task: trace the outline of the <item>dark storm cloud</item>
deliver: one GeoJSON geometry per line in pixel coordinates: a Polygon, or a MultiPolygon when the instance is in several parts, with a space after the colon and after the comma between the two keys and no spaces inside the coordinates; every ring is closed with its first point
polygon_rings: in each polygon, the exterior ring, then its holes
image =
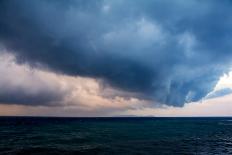
{"type": "Polygon", "coordinates": [[[82,0],[74,1],[47,1],[43,0],[39,1],[23,0],[19,1],[15,0],[2,0],[0,3],[0,42],[13,53],[15,54],[19,63],[27,63],[33,66],[37,64],[41,64],[55,71],[70,75],[76,75],[100,78],[114,87],[140,94],[139,97],[163,103],[168,105],[181,106],[186,102],[195,101],[199,100],[212,90],[219,78],[223,73],[228,72],[232,55],[231,51],[232,47],[231,41],[232,37],[231,33],[232,21],[231,11],[232,5],[230,1],[186,1],[182,0],[172,1],[155,1],[150,0],[144,1],[137,0],[119,1],[92,1],[94,0],[86,1],[82,0]]]}

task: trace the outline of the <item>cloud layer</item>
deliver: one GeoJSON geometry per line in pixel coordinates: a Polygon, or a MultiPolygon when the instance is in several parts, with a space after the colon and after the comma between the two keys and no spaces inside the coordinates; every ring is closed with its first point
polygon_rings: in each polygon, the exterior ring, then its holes
{"type": "Polygon", "coordinates": [[[136,109],[147,105],[148,101],[139,100],[139,99],[126,96],[137,96],[128,92],[124,92],[108,87],[101,87],[101,81],[91,78],[86,78],[75,76],[75,77],[58,74],[56,74],[47,70],[42,70],[25,65],[16,64],[14,56],[5,53],[0,55],[0,73],[5,76],[0,77],[0,104],[3,109],[1,109],[0,114],[4,113],[4,109],[12,109],[21,113],[30,110],[24,114],[28,114],[32,115],[35,108],[37,112],[47,114],[45,109],[50,109],[51,115],[53,115],[62,111],[69,111],[71,116],[75,112],[80,116],[94,115],[105,114],[128,109],[136,109]]]}
{"type": "Polygon", "coordinates": [[[70,91],[60,84],[56,77],[54,75],[44,72],[31,69],[27,66],[21,66],[14,63],[14,57],[8,54],[0,55],[0,71],[1,75],[0,82],[0,103],[17,104],[32,105],[36,106],[37,105],[47,105],[45,106],[54,105],[60,105],[60,102],[70,91]]]}
{"type": "MultiPolygon", "coordinates": [[[[172,1],[157,1],[153,0],[143,1],[138,0],[128,1],[106,1],[102,0],[92,1],[86,1],[82,0],[74,1],[54,1],[45,0],[37,1],[23,0],[19,1],[15,0],[6,1],[2,0],[0,3],[0,43],[10,52],[15,55],[18,63],[25,63],[31,66],[47,68],[55,72],[73,76],[80,76],[103,80],[103,85],[108,85],[117,89],[128,92],[129,96],[161,103],[174,106],[182,106],[187,102],[198,101],[208,94],[215,86],[221,75],[229,71],[230,63],[232,56],[231,32],[232,22],[231,10],[232,6],[231,2],[226,0],[222,2],[214,1],[205,1],[191,0],[187,2],[182,0],[172,1]]],[[[47,101],[49,97],[56,98],[57,96],[53,94],[48,96],[41,94],[47,101]]],[[[8,96],[4,94],[0,98],[8,96]]]]}

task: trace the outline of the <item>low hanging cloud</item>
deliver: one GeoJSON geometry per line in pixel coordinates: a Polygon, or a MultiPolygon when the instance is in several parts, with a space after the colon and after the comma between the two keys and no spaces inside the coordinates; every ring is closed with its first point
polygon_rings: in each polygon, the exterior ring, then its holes
{"type": "MultiPolygon", "coordinates": [[[[74,111],[80,114],[86,113],[91,114],[104,113],[104,114],[119,110],[134,109],[147,105],[149,101],[140,100],[134,97],[129,98],[124,96],[136,96],[128,92],[124,92],[109,87],[105,88],[101,86],[101,81],[96,79],[79,77],[73,77],[60,74],[56,74],[47,70],[41,70],[37,68],[32,68],[27,65],[20,65],[15,63],[15,57],[11,55],[4,52],[4,54],[0,54],[0,72],[2,76],[0,79],[0,104],[5,105],[9,105],[14,109],[20,108],[19,109],[24,112],[23,108],[27,109],[31,108],[33,114],[33,107],[36,107],[40,113],[43,113],[43,108],[46,112],[46,109],[51,109],[59,111],[74,111]],[[15,105],[22,105],[18,106],[15,105]]],[[[2,106],[3,109],[11,109],[6,107],[2,106]]]]}
{"type": "Polygon", "coordinates": [[[0,57],[0,71],[1,75],[0,82],[0,103],[14,104],[31,105],[43,105],[50,106],[54,105],[58,106],[65,96],[70,93],[70,90],[61,85],[54,75],[44,72],[33,69],[27,66],[22,66],[15,64],[13,56],[8,54],[2,54],[0,57]]]}
{"type": "MultiPolygon", "coordinates": [[[[19,1],[15,0],[2,0],[0,3],[0,42],[11,54],[15,55],[18,64],[26,64],[33,67],[44,67],[57,73],[75,77],[76,76],[87,77],[95,79],[101,79],[105,85],[127,92],[126,96],[135,97],[139,99],[152,101],[174,106],[182,106],[187,102],[198,101],[208,94],[215,86],[221,75],[228,72],[231,65],[232,51],[231,36],[232,18],[231,13],[232,3],[226,0],[222,2],[208,0],[201,2],[197,0],[183,1],[184,0],[170,1],[166,0],[160,1],[151,0],[143,1],[138,0],[128,1],[101,0],[91,1],[85,1],[81,0],[75,1],[70,0],[66,1],[53,1],[45,0],[37,1],[23,0],[19,1]]],[[[56,99],[56,94],[51,94],[48,98],[47,93],[41,94],[46,100],[51,96],[56,99]]]]}

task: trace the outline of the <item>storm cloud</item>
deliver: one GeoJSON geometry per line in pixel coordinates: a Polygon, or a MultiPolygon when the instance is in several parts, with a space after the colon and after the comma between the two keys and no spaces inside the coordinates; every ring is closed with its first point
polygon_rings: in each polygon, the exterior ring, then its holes
{"type": "Polygon", "coordinates": [[[183,106],[184,103],[189,102],[198,101],[208,94],[215,86],[221,75],[228,72],[231,66],[232,51],[231,36],[232,18],[231,14],[232,4],[230,1],[204,1],[192,0],[188,1],[180,0],[173,1],[165,0],[160,1],[154,0],[141,1],[139,0],[118,1],[90,0],[65,1],[43,0],[39,1],[23,0],[19,1],[15,0],[2,0],[0,3],[0,43],[10,52],[15,55],[18,63],[25,63],[35,67],[42,67],[47,68],[57,73],[65,74],[71,76],[80,76],[101,79],[112,87],[136,94],[138,98],[152,101],[174,106],[183,106]]]}

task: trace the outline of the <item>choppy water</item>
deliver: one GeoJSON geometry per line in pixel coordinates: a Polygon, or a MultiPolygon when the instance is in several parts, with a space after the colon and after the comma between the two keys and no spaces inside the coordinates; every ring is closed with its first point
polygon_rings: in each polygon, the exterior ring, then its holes
{"type": "Polygon", "coordinates": [[[232,118],[55,118],[9,117],[0,117],[0,155],[48,155],[52,154],[56,155],[89,154],[120,154],[155,154],[159,155],[166,154],[170,155],[175,154],[232,154],[232,118]]]}

